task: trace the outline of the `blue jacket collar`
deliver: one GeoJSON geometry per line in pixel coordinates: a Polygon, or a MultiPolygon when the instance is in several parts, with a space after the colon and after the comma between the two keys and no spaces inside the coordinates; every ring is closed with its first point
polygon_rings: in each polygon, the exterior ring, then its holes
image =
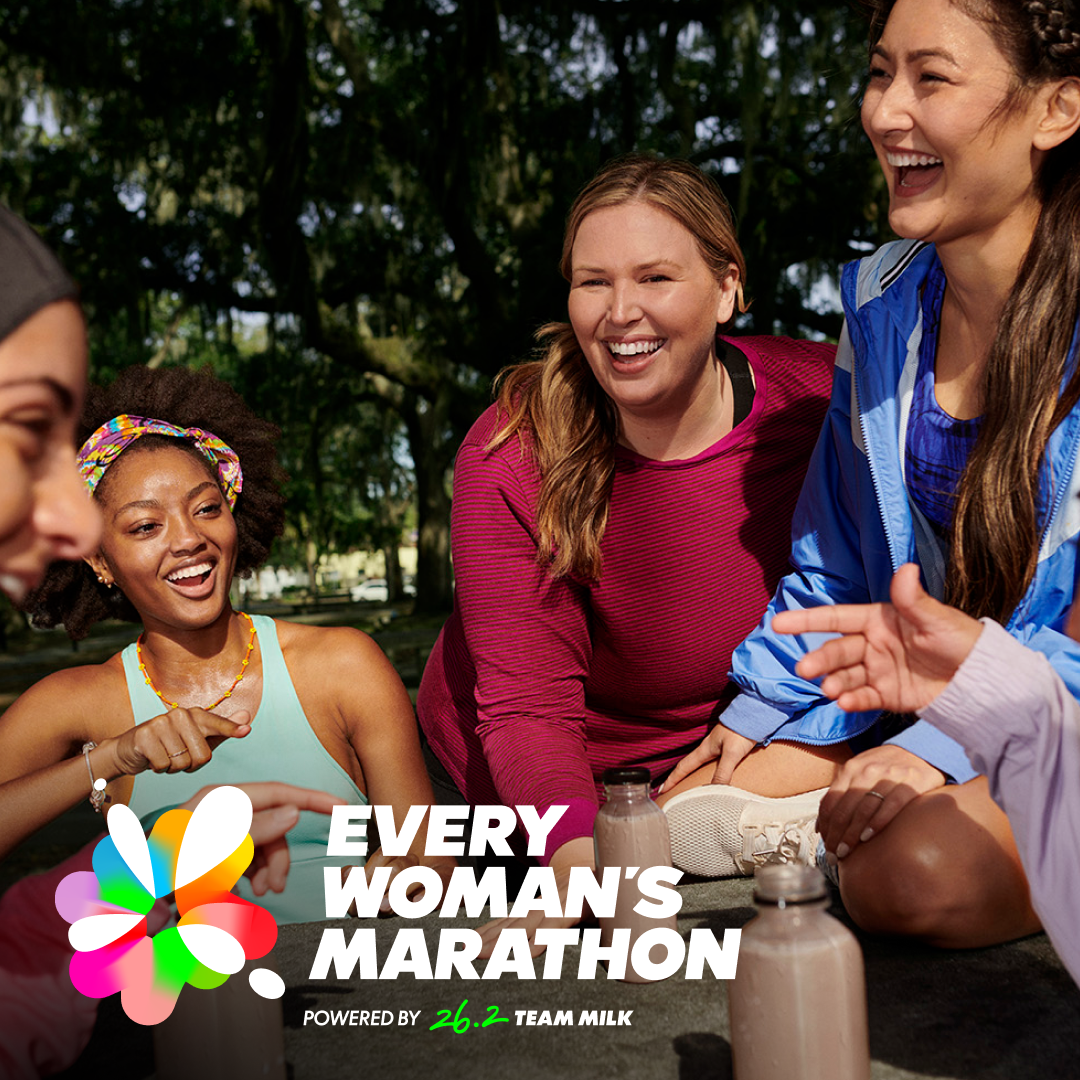
{"type": "MultiPolygon", "coordinates": [[[[921,292],[938,259],[934,247],[919,241],[903,240],[886,245],[871,256],[843,267],[841,291],[853,353],[854,398],[851,423],[861,426],[885,528],[894,558],[916,559],[913,524],[903,477],[901,447],[922,332],[921,292]]],[[[1042,465],[1038,508],[1042,540],[1040,559],[1052,554],[1067,537],[1068,530],[1060,528],[1067,513],[1061,509],[1079,485],[1073,471],[1080,445],[1080,410],[1074,409],[1051,435],[1042,465]]],[[[1076,338],[1065,374],[1066,382],[1077,360],[1076,338]]],[[[1022,618],[1032,594],[1031,589],[1010,624],[1022,618]]]]}

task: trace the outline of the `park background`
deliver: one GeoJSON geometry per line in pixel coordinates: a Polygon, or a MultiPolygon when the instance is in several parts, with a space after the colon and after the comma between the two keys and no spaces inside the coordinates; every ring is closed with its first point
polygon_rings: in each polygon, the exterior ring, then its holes
{"type": "Polygon", "coordinates": [[[536,328],[566,314],[566,285],[557,270],[565,215],[577,191],[606,159],[634,149],[690,158],[718,179],[735,211],[748,265],[749,310],[736,331],[836,338],[840,328],[836,283],[840,265],[887,239],[882,180],[857,118],[867,31],[856,4],[698,0],[60,0],[45,4],[0,0],[0,198],[38,227],[79,282],[89,322],[92,378],[107,379],[126,364],[209,366],[282,430],[281,455],[289,475],[288,529],[271,558],[294,590],[339,590],[366,576],[385,576],[390,600],[402,599],[408,573],[417,612],[445,613],[453,595],[449,548],[450,473],[456,446],[488,402],[495,373],[530,353],[536,328]],[[359,551],[380,553],[377,561],[341,558],[359,551]]]}
{"type": "MultiPolygon", "coordinates": [[[[566,287],[557,270],[565,214],[577,191],[606,159],[634,149],[690,158],[717,178],[734,208],[747,261],[749,310],[735,331],[835,339],[841,324],[836,286],[840,266],[889,239],[883,182],[858,120],[867,31],[857,3],[697,0],[0,0],[0,198],[37,227],[78,281],[88,319],[92,378],[107,379],[129,364],[209,366],[281,428],[280,455],[289,475],[288,527],[269,560],[276,573],[236,597],[251,609],[314,622],[346,622],[374,632],[412,691],[453,594],[448,532],[455,447],[491,398],[491,380],[504,365],[529,356],[536,327],[565,315],[566,287]],[[349,591],[371,576],[386,580],[363,600],[349,591]]],[[[874,1079],[938,1077],[1038,1080],[1074,1075],[1080,996],[1042,935],[1010,946],[957,954],[865,937],[874,1079]]],[[[730,1077],[722,986],[677,982],[640,989],[645,1029],[619,1040],[522,1030],[500,1050],[465,1055],[431,1036],[423,1049],[362,1033],[352,1050],[303,1029],[294,1013],[318,988],[287,998],[286,1031],[294,1076],[334,1080],[368,1071],[386,1077],[620,1076],[730,1077]]],[[[102,660],[135,637],[135,626],[105,623],[75,652],[61,631],[35,632],[0,599],[0,707],[56,667],[102,660]]],[[[148,1032],[135,1030],[109,998],[97,1036],[70,1077],[141,1076],[153,1065],[148,1032]]],[[[101,822],[84,802],[0,863],[0,890],[30,870],[54,864],[98,831],[101,822]]],[[[750,882],[737,880],[691,890],[684,915],[717,929],[749,919],[750,882]]],[[[628,1007],[622,983],[547,984],[552,1004],[594,993],[605,1007],[628,1007]]],[[[355,989],[356,1005],[425,1003],[415,983],[355,989]]],[[[538,984],[499,988],[505,1006],[546,1007],[538,984]]],[[[295,940],[293,962],[301,984],[311,946],[295,940]]],[[[428,1005],[454,1004],[449,985],[431,984],[428,1005]]]]}
{"type": "MultiPolygon", "coordinates": [[[[375,633],[412,692],[453,595],[449,537],[453,458],[461,438],[488,403],[497,371],[531,354],[538,326],[565,317],[567,287],[558,270],[565,215],[577,192],[604,161],[633,149],[689,158],[717,178],[733,208],[748,266],[748,310],[735,332],[836,338],[841,324],[837,286],[840,265],[888,239],[883,182],[857,118],[866,61],[866,25],[857,4],[693,0],[0,0],[0,199],[36,226],[78,281],[89,328],[91,379],[107,381],[126,365],[210,367],[281,428],[280,457],[288,475],[287,526],[263,572],[236,586],[235,602],[275,616],[354,625],[375,633]]],[[[103,624],[74,651],[61,630],[40,633],[0,597],[0,709],[57,666],[101,661],[135,638],[136,626],[103,624]]],[[[0,888],[81,842],[68,817],[0,865],[0,888]]]]}

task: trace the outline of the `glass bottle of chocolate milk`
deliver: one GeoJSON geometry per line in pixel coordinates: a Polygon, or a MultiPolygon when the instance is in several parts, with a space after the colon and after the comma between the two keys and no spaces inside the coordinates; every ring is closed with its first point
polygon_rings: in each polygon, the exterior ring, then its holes
{"type": "Polygon", "coordinates": [[[761,866],[756,872],[754,898],[759,914],[743,929],[736,976],[728,986],[731,1038],[735,1080],[870,1080],[864,965],[860,947],[853,933],[827,912],[827,889],[824,877],[815,868],[791,864],[761,866]]]}
{"type": "MultiPolygon", "coordinates": [[[[637,885],[637,874],[650,867],[672,865],[670,838],[666,814],[652,801],[649,793],[650,773],[646,768],[609,768],[603,773],[606,801],[597,814],[594,827],[595,858],[598,874],[606,867],[618,867],[622,870],[614,916],[599,919],[602,946],[610,946],[613,930],[621,928],[630,928],[629,954],[623,981],[642,983],[654,980],[635,971],[630,958],[635,942],[648,930],[658,928],[678,929],[676,915],[659,919],[632,910],[644,898],[637,885]]],[[[666,953],[662,946],[657,946],[657,956],[652,958],[659,962],[666,953]]]]}

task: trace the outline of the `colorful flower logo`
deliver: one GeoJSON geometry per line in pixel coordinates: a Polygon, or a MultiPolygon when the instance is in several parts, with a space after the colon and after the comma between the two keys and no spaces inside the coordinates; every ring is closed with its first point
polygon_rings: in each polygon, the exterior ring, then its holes
{"type": "Polygon", "coordinates": [[[212,790],[193,811],[174,809],[161,815],[147,838],[135,814],[125,804],[114,805],[108,815],[109,836],[102,839],[93,852],[93,872],[77,872],[64,877],[54,894],[57,911],[70,925],[69,940],[76,951],[69,968],[73,986],[86,997],[101,998],[120,991],[123,1009],[130,1019],[145,1026],[159,1023],[171,1014],[184,983],[203,989],[219,986],[248,960],[266,955],[276,943],[277,926],[270,912],[229,892],[252,861],[254,846],[249,834],[253,810],[247,794],[234,787],[222,787],[212,790]],[[149,937],[146,919],[156,901],[173,893],[179,922],[149,937]]]}

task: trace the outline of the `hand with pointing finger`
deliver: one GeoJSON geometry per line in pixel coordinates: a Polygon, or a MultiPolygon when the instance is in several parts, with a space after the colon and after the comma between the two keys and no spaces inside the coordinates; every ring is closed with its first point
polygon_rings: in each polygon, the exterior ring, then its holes
{"type": "Polygon", "coordinates": [[[783,612],[773,617],[772,628],[780,633],[834,632],[842,635],[806,655],[796,666],[797,674],[808,679],[823,677],[821,691],[847,711],[883,709],[906,713],[925,707],[944,689],[983,631],[979,621],[930,597],[920,585],[918,567],[907,563],[894,574],[890,589],[891,603],[828,606],[783,612]]]}
{"type": "MultiPolygon", "coordinates": [[[[881,709],[902,713],[924,708],[942,692],[971,650],[983,629],[979,621],[930,597],[920,585],[918,566],[906,563],[894,575],[890,589],[891,603],[828,606],[783,612],[773,617],[773,629],[780,633],[833,632],[841,635],[807,654],[796,666],[797,674],[808,679],[822,678],[821,691],[848,712],[881,709]]],[[[946,783],[941,771],[899,746],[885,745],[858,754],[842,766],[819,811],[818,824],[827,852],[842,860],[859,844],[881,832],[911,800],[946,783]]]]}
{"type": "Polygon", "coordinates": [[[148,769],[157,773],[194,772],[211,759],[213,749],[225,738],[241,738],[250,732],[250,714],[242,710],[226,718],[199,708],[184,708],[178,707],[131,728],[116,739],[113,751],[116,763],[115,774],[134,775],[148,769]]]}

